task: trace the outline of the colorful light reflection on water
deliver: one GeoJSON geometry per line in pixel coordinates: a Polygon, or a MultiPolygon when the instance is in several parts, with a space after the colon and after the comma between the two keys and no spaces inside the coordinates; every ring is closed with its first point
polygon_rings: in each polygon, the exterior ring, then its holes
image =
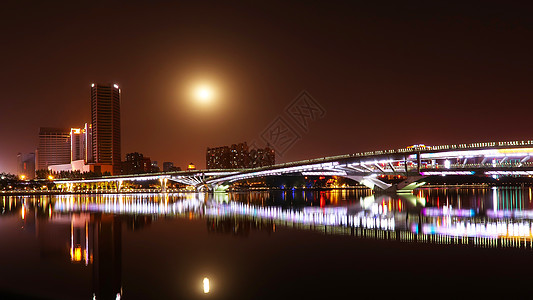
{"type": "MultiPolygon", "coordinates": [[[[30,271],[41,278],[47,274],[46,268],[32,266],[39,263],[22,254],[35,248],[43,260],[58,256],[62,271],[73,268],[65,266],[65,261],[74,266],[78,275],[62,279],[74,286],[85,286],[55,294],[47,294],[36,285],[34,294],[56,299],[87,298],[103,299],[107,296],[135,299],[150,298],[147,288],[131,282],[138,282],[144,272],[157,272],[166,265],[162,262],[156,270],[149,262],[160,254],[171,264],[183,255],[195,262],[194,266],[185,265],[164,271],[152,285],[166,282],[180,270],[187,270],[194,283],[176,277],[171,280],[184,282],[180,292],[163,289],[159,293],[168,296],[175,292],[186,298],[194,298],[194,291],[184,295],[188,284],[199,294],[198,279],[209,273],[218,275],[216,291],[207,283],[209,298],[234,293],[236,284],[222,270],[241,269],[252,263],[249,252],[241,252],[242,242],[218,239],[223,236],[251,237],[266,233],[273,238],[261,238],[261,249],[253,248],[254,253],[269,261],[269,257],[287,245],[295,247],[308,244],[299,240],[302,235],[322,252],[348,251],[338,245],[357,253],[363,239],[373,244],[377,239],[386,243],[372,249],[382,252],[381,247],[404,251],[397,243],[408,245],[415,244],[446,245],[468,250],[473,248],[514,249],[529,252],[533,248],[531,190],[518,188],[499,189],[423,189],[414,194],[388,195],[373,195],[363,191],[336,190],[324,191],[257,192],[236,194],[158,194],[23,196],[2,197],[0,220],[0,256],[20,258],[23,271],[20,276],[30,271]],[[143,265],[144,271],[130,271],[136,278],[131,280],[128,270],[136,269],[137,264],[143,265]],[[325,239],[322,235],[339,236],[339,240],[325,239]],[[271,242],[285,236],[290,240],[271,242]],[[218,261],[211,258],[218,255],[225,257],[218,261]],[[204,264],[197,256],[212,262],[204,264]],[[137,257],[134,265],[128,256],[137,257]],[[11,248],[20,250],[11,254],[11,248]]],[[[24,295],[24,287],[0,270],[0,292],[7,289],[24,295]]],[[[298,265],[304,271],[298,276],[306,276],[308,266],[298,265]]],[[[273,267],[277,264],[274,260],[263,268],[273,267]]],[[[232,274],[236,280],[247,280],[239,275],[232,274]]],[[[310,246],[301,246],[303,251],[310,246]]],[[[390,257],[396,252],[387,252],[390,257]]]]}

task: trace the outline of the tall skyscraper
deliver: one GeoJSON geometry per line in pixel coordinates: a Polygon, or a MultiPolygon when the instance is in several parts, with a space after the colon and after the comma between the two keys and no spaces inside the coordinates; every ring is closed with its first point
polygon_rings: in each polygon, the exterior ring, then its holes
{"type": "Polygon", "coordinates": [[[37,170],[48,169],[49,164],[50,165],[68,164],[71,160],[71,153],[70,132],[68,129],[54,128],[41,127],[39,134],[39,143],[36,155],[36,163],[35,163],[37,170]]]}
{"type": "Polygon", "coordinates": [[[102,171],[106,170],[105,166],[111,166],[113,175],[120,174],[121,166],[121,140],[120,117],[120,98],[121,92],[119,86],[115,84],[91,84],[91,116],[92,138],[92,158],[94,163],[102,166],[102,171]]]}

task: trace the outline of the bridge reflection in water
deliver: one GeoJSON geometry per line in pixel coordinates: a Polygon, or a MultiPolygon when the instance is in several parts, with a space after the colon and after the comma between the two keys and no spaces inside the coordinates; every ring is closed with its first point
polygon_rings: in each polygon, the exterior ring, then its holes
{"type": "MultiPolygon", "coordinates": [[[[374,238],[410,242],[415,242],[472,245],[483,247],[512,247],[533,248],[532,222],[533,218],[533,209],[529,207],[531,190],[518,188],[466,189],[461,191],[446,189],[431,189],[423,190],[417,194],[384,195],[376,196],[372,195],[362,196],[357,200],[342,200],[336,205],[328,205],[338,192],[316,192],[311,195],[316,206],[298,206],[284,207],[269,205],[275,201],[270,193],[256,193],[247,199],[256,199],[247,203],[229,200],[243,196],[224,193],[216,194],[148,194],[136,195],[60,196],[55,199],[53,211],[57,213],[70,212],[95,212],[120,215],[148,215],[196,218],[207,218],[208,228],[219,228],[218,232],[229,232],[231,227],[237,233],[242,230],[245,222],[248,228],[271,228],[272,232],[278,226],[308,230],[329,234],[349,235],[366,238],[374,238]],[[323,197],[329,198],[324,202],[323,197]]],[[[286,195],[278,195],[278,198],[289,197],[286,195]]],[[[290,191],[288,196],[295,198],[290,191]]]]}
{"type": "Polygon", "coordinates": [[[376,196],[362,191],[335,190],[331,191],[307,191],[257,192],[236,194],[220,193],[211,194],[197,193],[169,194],[85,195],[33,196],[5,196],[0,198],[0,217],[14,217],[22,222],[24,230],[34,233],[38,242],[42,259],[61,257],[92,271],[92,286],[90,292],[95,299],[116,299],[122,297],[122,238],[125,230],[136,230],[145,228],[165,218],[180,218],[185,220],[205,221],[208,234],[245,237],[260,233],[274,235],[281,230],[304,230],[327,235],[339,235],[364,239],[383,240],[391,242],[445,244],[470,247],[510,248],[533,249],[532,221],[533,217],[532,190],[528,188],[510,188],[423,189],[415,194],[383,195],[376,196]]]}

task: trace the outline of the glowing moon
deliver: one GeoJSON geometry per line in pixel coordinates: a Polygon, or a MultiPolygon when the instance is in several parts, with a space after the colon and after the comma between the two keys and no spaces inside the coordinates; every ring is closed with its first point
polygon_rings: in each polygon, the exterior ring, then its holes
{"type": "Polygon", "coordinates": [[[201,85],[196,88],[194,94],[195,94],[195,98],[200,102],[205,103],[209,103],[214,98],[214,94],[213,89],[209,86],[205,85],[201,85]]]}

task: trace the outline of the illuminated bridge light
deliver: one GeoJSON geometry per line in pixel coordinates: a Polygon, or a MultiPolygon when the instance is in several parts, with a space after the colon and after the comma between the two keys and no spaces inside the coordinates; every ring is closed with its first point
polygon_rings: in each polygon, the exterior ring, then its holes
{"type": "Polygon", "coordinates": [[[434,175],[439,175],[443,176],[448,175],[473,175],[476,173],[473,171],[444,171],[440,172],[434,171],[430,171],[426,172],[421,172],[421,175],[427,176],[434,175]]]}
{"type": "Polygon", "coordinates": [[[505,218],[510,218],[529,219],[533,219],[533,211],[531,210],[500,210],[496,211],[492,210],[488,210],[487,212],[487,216],[491,218],[496,218],[500,219],[505,218]]]}
{"type": "Polygon", "coordinates": [[[475,213],[473,209],[453,209],[445,207],[446,208],[441,209],[437,208],[423,208],[421,212],[425,216],[429,216],[433,217],[440,216],[453,216],[468,217],[472,217],[476,214],[475,213]]]}

